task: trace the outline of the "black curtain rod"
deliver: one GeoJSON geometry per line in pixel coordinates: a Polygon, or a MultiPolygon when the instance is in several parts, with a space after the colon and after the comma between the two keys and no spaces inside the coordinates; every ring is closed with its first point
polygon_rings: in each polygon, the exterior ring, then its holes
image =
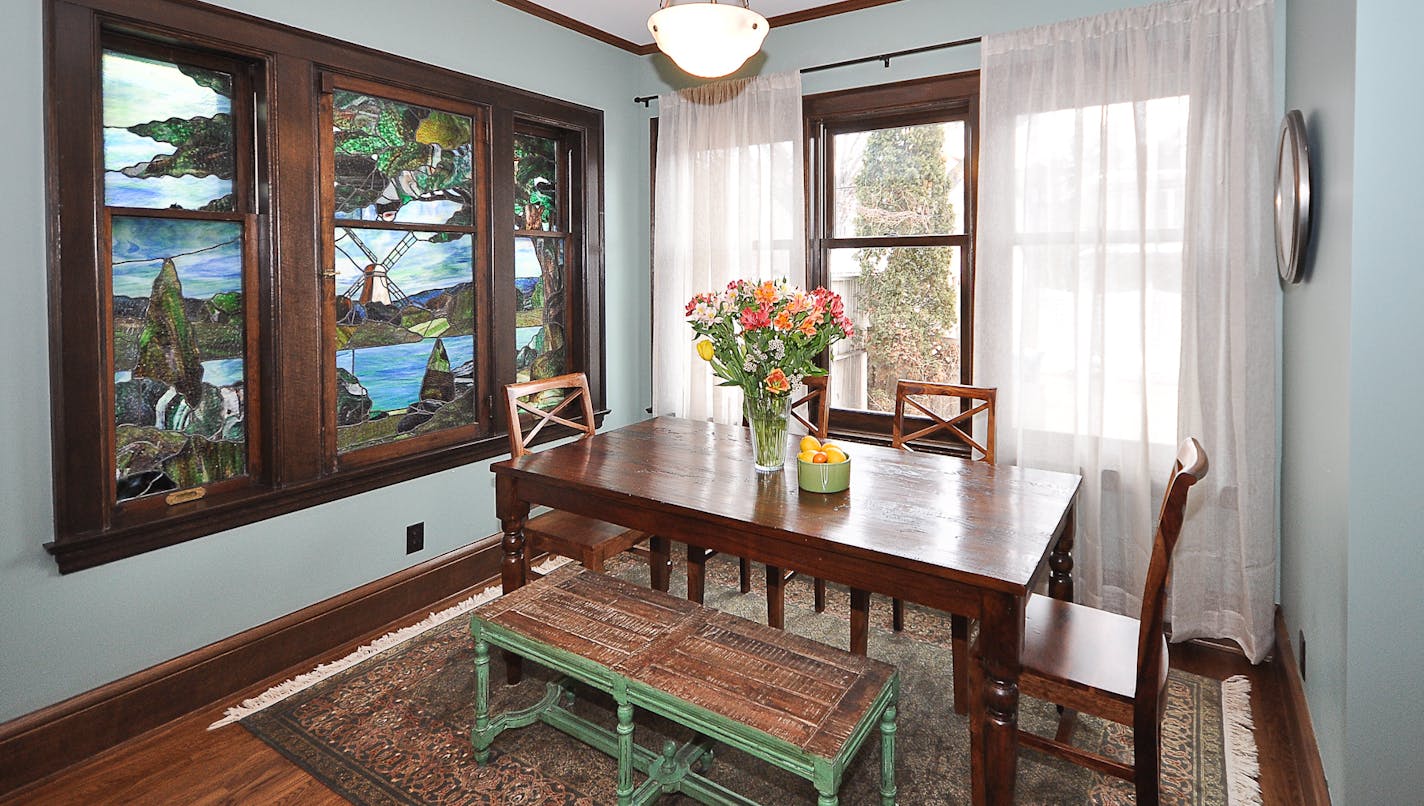
{"type": "MultiPolygon", "coordinates": [[[[980,43],[982,36],[963,39],[893,52],[804,68],[799,71],[802,75],[816,72],[878,61],[882,62],[887,69],[893,59],[916,54],[980,43]]],[[[658,99],[657,95],[634,97],[633,101],[648,107],[651,101],[658,99]]]]}

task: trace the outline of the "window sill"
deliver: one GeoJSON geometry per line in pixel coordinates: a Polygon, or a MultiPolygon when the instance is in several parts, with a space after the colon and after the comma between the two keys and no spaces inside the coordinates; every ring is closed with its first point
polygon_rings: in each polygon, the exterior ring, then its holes
{"type": "MultiPolygon", "coordinates": [[[[467,464],[509,455],[508,437],[501,433],[378,466],[346,470],[320,480],[271,488],[256,487],[215,500],[203,499],[173,506],[168,516],[132,524],[119,524],[104,530],[63,536],[43,546],[55,558],[61,574],[70,573],[365,492],[467,464]]],[[[566,438],[575,432],[563,427],[540,433],[535,445],[566,438]]],[[[595,419],[601,424],[608,411],[597,411],[595,419]]]]}
{"type": "Polygon", "coordinates": [[[45,549],[54,556],[62,575],[343,498],[508,452],[507,440],[501,434],[376,467],[349,471],[310,482],[271,488],[258,488],[224,497],[221,501],[201,500],[173,506],[170,516],[132,525],[120,525],[101,531],[69,535],[45,544],[45,549]]]}

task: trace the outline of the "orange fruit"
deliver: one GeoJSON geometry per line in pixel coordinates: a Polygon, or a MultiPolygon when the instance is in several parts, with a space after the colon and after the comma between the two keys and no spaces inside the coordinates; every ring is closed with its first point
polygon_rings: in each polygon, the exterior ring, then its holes
{"type": "Polygon", "coordinates": [[[834,445],[828,444],[822,448],[827,457],[828,463],[834,464],[848,461],[848,455],[839,447],[834,445]]]}
{"type": "Polygon", "coordinates": [[[802,452],[821,450],[822,446],[819,440],[814,435],[806,435],[800,440],[799,449],[802,452]]]}
{"type": "Polygon", "coordinates": [[[818,464],[828,463],[829,459],[825,452],[816,452],[810,462],[818,464]]]}

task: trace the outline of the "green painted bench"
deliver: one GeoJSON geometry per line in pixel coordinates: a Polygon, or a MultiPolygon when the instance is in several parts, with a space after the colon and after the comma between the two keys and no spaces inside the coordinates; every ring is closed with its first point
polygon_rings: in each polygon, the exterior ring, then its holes
{"type": "Polygon", "coordinates": [[[886,806],[895,802],[894,745],[899,676],[892,666],[571,565],[473,610],[471,626],[476,646],[476,715],[472,738],[478,764],[489,761],[491,743],[502,731],[542,721],[618,759],[617,804],[646,804],[675,791],[714,806],[747,806],[755,803],[702,775],[717,742],[740,750],[811,781],[822,806],[834,806],[847,766],[874,729],[879,728],[882,747],[880,800],[886,806]],[[489,714],[489,649],[492,645],[543,665],[566,678],[549,683],[544,697],[533,706],[494,717],[489,714]],[[634,709],[642,708],[693,730],[698,737],[680,748],[669,740],[658,753],[634,743],[634,709]],[[617,727],[611,730],[572,714],[569,678],[612,695],[617,705],[617,727]],[[635,789],[634,769],[648,777],[635,789]]]}

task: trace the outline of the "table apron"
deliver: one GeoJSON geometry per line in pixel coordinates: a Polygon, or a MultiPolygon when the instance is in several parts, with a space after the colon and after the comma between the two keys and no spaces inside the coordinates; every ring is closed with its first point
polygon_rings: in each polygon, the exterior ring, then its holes
{"type": "Polygon", "coordinates": [[[971,582],[961,582],[855,555],[837,552],[828,544],[813,546],[808,540],[801,542],[783,532],[772,534],[757,533],[750,524],[734,521],[723,524],[712,520],[715,516],[698,516],[652,508],[648,502],[611,493],[570,488],[558,483],[527,477],[507,476],[514,486],[514,499],[612,523],[680,542],[811,575],[873,593],[877,593],[972,618],[979,618],[985,590],[971,582]]]}

